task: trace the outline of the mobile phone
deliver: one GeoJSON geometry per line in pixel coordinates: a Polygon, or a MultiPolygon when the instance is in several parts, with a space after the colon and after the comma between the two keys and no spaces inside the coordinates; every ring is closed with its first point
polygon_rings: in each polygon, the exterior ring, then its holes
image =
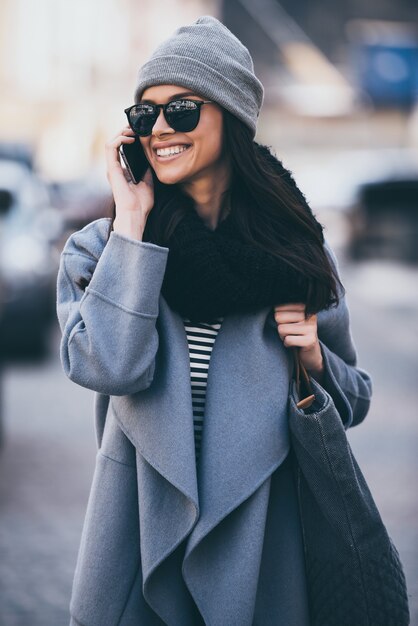
{"type": "Polygon", "coordinates": [[[146,157],[140,141],[139,136],[135,135],[135,142],[128,144],[122,144],[119,149],[124,162],[132,180],[137,185],[142,179],[149,165],[149,163],[146,157]]]}

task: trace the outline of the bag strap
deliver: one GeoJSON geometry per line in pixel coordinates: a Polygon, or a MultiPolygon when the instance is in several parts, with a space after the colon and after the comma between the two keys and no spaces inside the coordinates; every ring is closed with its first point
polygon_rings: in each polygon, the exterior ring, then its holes
{"type": "Polygon", "coordinates": [[[297,346],[292,348],[295,365],[294,376],[296,383],[296,388],[299,399],[296,406],[301,409],[305,409],[312,405],[315,398],[312,388],[309,375],[300,358],[299,348],[297,346]]]}

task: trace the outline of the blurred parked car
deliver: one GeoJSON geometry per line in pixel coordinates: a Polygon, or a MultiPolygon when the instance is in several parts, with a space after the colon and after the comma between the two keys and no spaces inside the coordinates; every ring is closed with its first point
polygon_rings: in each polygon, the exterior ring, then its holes
{"type": "Polygon", "coordinates": [[[352,259],[377,258],[394,259],[414,263],[418,263],[418,178],[407,178],[405,179],[383,180],[363,184],[360,188],[357,202],[349,214],[350,231],[348,245],[348,252],[352,259]]]}
{"type": "Polygon", "coordinates": [[[47,188],[38,176],[20,161],[0,158],[0,278],[1,292],[0,319],[0,352],[3,359],[18,357],[39,357],[47,352],[48,330],[51,323],[55,318],[56,281],[59,259],[59,254],[56,243],[60,238],[63,228],[63,221],[58,211],[51,206],[47,188]]]}
{"type": "Polygon", "coordinates": [[[26,166],[29,170],[34,171],[34,151],[31,145],[24,142],[10,141],[0,141],[0,159],[4,159],[16,161],[26,166]]]}

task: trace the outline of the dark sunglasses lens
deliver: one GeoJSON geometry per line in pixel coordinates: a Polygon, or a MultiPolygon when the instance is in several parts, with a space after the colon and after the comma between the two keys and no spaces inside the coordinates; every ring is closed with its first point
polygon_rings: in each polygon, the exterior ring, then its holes
{"type": "Polygon", "coordinates": [[[200,116],[200,107],[193,102],[186,100],[181,100],[179,101],[174,101],[170,103],[166,110],[165,116],[168,123],[174,130],[181,132],[188,132],[194,129],[198,124],[200,116]]]}
{"type": "Polygon", "coordinates": [[[140,104],[133,107],[129,112],[129,124],[136,134],[141,136],[145,136],[150,134],[157,118],[158,114],[152,106],[140,104]]]}

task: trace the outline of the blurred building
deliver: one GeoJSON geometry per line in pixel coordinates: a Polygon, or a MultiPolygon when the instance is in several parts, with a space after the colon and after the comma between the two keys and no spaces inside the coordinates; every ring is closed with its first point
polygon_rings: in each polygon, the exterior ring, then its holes
{"type": "Polygon", "coordinates": [[[40,169],[51,178],[72,178],[85,172],[95,158],[100,159],[110,129],[118,130],[126,121],[122,110],[132,103],[136,72],[156,45],[180,25],[192,21],[202,14],[218,15],[218,0],[88,0],[37,0],[2,0],[0,9],[0,139],[24,140],[34,144],[40,169]]]}
{"type": "MultiPolygon", "coordinates": [[[[252,29],[247,22],[252,21],[251,15],[256,16],[256,21],[263,18],[263,13],[269,12],[270,18],[275,21],[273,14],[276,8],[284,14],[288,26],[291,19],[293,32],[295,32],[295,26],[311,40],[331,62],[337,65],[345,63],[349,42],[346,30],[347,23],[352,20],[378,20],[388,22],[401,22],[413,24],[418,23],[418,6],[415,0],[400,0],[396,2],[389,0],[370,0],[366,3],[361,0],[317,0],[313,2],[308,0],[247,0],[224,0],[222,4],[222,14],[226,24],[233,24],[239,28],[242,36],[249,40],[256,41],[260,51],[267,51],[267,56],[271,56],[271,37],[266,31],[262,41],[256,28],[252,29]]],[[[283,29],[283,25],[275,23],[274,28],[279,31],[283,29]]]]}
{"type": "Polygon", "coordinates": [[[224,0],[222,4],[222,20],[252,50],[257,72],[267,89],[268,101],[276,101],[304,115],[325,116],[346,115],[363,104],[412,107],[418,100],[418,4],[409,0],[402,0],[398,3],[372,1],[366,4],[353,0],[338,2],[323,0],[313,3],[306,0],[224,0]]]}
{"type": "Polygon", "coordinates": [[[304,0],[145,0],[39,0],[1,0],[0,10],[0,140],[22,140],[33,144],[37,165],[44,175],[55,180],[75,179],[94,169],[104,180],[104,142],[126,122],[123,110],[132,102],[137,71],[156,45],[182,24],[194,21],[199,15],[210,14],[220,18],[249,48],[253,56],[256,72],[265,86],[265,101],[260,119],[259,135],[273,145],[322,148],[324,144],[363,147],[373,141],[394,147],[406,142],[416,146],[418,134],[417,114],[407,118],[396,111],[390,113],[390,119],[362,117],[359,107],[359,89],[365,93],[380,66],[394,84],[406,67],[392,54],[361,57],[375,63],[361,72],[355,56],[348,53],[355,48],[364,50],[367,42],[363,35],[369,28],[357,27],[366,20],[396,20],[413,24],[418,9],[412,0],[401,0],[396,5],[388,0],[373,1],[365,7],[357,0],[336,3],[326,0],[310,3],[304,0]]]}

